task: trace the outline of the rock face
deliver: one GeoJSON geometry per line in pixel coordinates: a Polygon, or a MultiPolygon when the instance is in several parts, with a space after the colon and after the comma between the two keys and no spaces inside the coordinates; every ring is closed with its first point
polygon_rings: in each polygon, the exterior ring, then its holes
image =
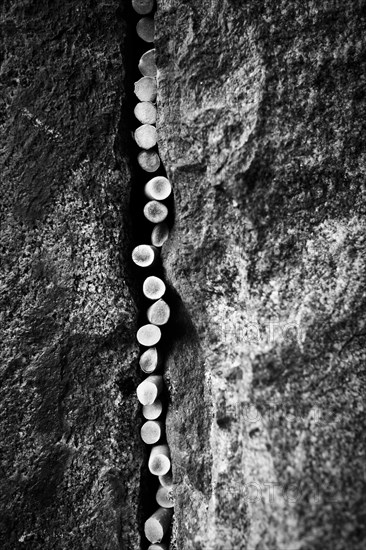
{"type": "Polygon", "coordinates": [[[334,2],[276,2],[204,0],[200,3],[160,0],[156,19],[158,62],[158,137],[163,161],[175,190],[175,228],[163,251],[168,280],[181,298],[178,338],[170,351],[168,377],[172,399],[167,429],[177,484],[174,537],[178,549],[359,549],[365,546],[365,349],[365,169],[364,123],[365,119],[365,13],[356,2],[342,6],[334,2]]]}
{"type": "MultiPolygon", "coordinates": [[[[177,487],[172,547],[181,550],[361,550],[365,545],[365,455],[365,217],[365,12],[357,3],[233,0],[203,0],[199,3],[158,0],[155,41],[158,54],[158,133],[160,153],[174,187],[175,227],[162,251],[172,311],[166,378],[171,400],[166,426],[177,487]]],[[[140,474],[144,459],[138,432],[138,409],[135,389],[140,380],[135,335],[139,292],[129,256],[137,237],[131,233],[129,104],[126,97],[128,63],[126,2],[81,0],[52,3],[12,0],[1,4],[1,164],[2,334],[0,423],[1,447],[0,543],[3,550],[139,549],[143,513],[140,474]]]]}
{"type": "Polygon", "coordinates": [[[124,97],[123,85],[124,69],[120,48],[125,36],[125,25],[117,12],[118,2],[69,1],[52,3],[17,0],[1,4],[1,196],[2,302],[1,413],[1,509],[0,544],[2,549],[139,548],[139,484],[142,449],[138,433],[135,388],[138,383],[136,328],[136,307],[131,295],[129,208],[130,175],[125,154],[120,152],[125,130],[117,137],[124,97]]]}

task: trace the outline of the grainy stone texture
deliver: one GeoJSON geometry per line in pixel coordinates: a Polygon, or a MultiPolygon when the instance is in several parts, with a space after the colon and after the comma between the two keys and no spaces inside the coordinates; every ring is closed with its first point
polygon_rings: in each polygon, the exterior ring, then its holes
{"type": "MultiPolygon", "coordinates": [[[[365,143],[365,8],[360,2],[203,0],[199,3],[158,0],[157,47],[159,74],[159,148],[175,189],[175,227],[163,251],[174,320],[169,345],[167,380],[171,400],[167,428],[177,486],[172,548],[211,550],[362,550],[365,545],[365,291],[365,143]]],[[[126,28],[116,12],[119,2],[6,0],[1,5],[1,203],[2,295],[0,544],[3,549],[137,549],[139,545],[139,494],[141,454],[134,389],[137,385],[136,306],[131,294],[129,209],[130,178],[123,82],[129,52],[122,47],[126,28]]]]}
{"type": "Polygon", "coordinates": [[[1,329],[2,333],[0,423],[1,442],[0,545],[3,550],[26,549],[102,549],[139,548],[138,518],[140,469],[142,449],[136,423],[138,405],[134,393],[137,382],[136,308],[129,289],[130,241],[128,223],[130,173],[124,156],[114,153],[124,142],[115,145],[123,100],[124,67],[120,49],[125,33],[123,22],[118,23],[118,1],[65,0],[56,2],[8,0],[1,3],[0,15],[1,35],[1,246],[1,329]]]}
{"type": "Polygon", "coordinates": [[[167,428],[177,488],[173,535],[175,548],[211,550],[249,549],[272,550],[354,550],[366,547],[365,406],[365,217],[365,4],[358,2],[204,0],[200,3],[159,0],[156,25],[158,69],[159,145],[163,161],[174,186],[176,224],[163,252],[168,281],[181,297],[178,341],[171,347],[167,377],[172,399],[167,428]]]}

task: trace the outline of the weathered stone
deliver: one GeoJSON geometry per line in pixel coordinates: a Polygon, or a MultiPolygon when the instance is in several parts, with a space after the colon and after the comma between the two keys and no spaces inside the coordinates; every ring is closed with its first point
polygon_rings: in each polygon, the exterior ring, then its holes
{"type": "MultiPolygon", "coordinates": [[[[173,314],[163,338],[168,359],[166,376],[170,401],[167,430],[174,476],[174,523],[171,550],[299,550],[361,550],[365,545],[365,348],[365,199],[364,90],[365,14],[358,3],[279,1],[203,0],[199,3],[158,0],[156,31],[159,152],[174,189],[174,227],[162,250],[168,285],[166,297],[173,314]]],[[[139,440],[136,388],[141,380],[136,337],[135,271],[131,272],[131,251],[138,243],[129,228],[130,150],[134,75],[128,75],[129,89],[124,90],[125,66],[131,53],[117,0],[52,3],[14,0],[0,6],[2,235],[2,345],[0,425],[2,434],[0,517],[0,544],[4,550],[138,549],[146,515],[141,499],[149,490],[139,485],[143,446],[139,440]]]]}
{"type": "Polygon", "coordinates": [[[167,426],[176,489],[174,547],[206,550],[255,549],[361,549],[365,544],[364,516],[365,504],[365,345],[365,194],[364,95],[365,14],[358,3],[234,1],[204,0],[200,3],[160,0],[156,23],[159,152],[174,189],[175,226],[162,251],[169,282],[183,300],[173,306],[180,316],[172,332],[168,379],[171,403],[167,426]]]}
{"type": "Polygon", "coordinates": [[[55,3],[16,0],[2,3],[0,8],[1,114],[1,247],[2,251],[1,384],[0,426],[2,449],[1,453],[0,544],[2,550],[27,549],[104,549],[139,548],[139,491],[142,445],[135,427],[138,410],[135,390],[140,378],[137,365],[136,310],[128,285],[131,246],[128,209],[130,180],[125,154],[117,154],[116,143],[122,101],[124,70],[119,49],[126,30],[116,19],[117,1],[103,2],[80,1],[55,3]]]}

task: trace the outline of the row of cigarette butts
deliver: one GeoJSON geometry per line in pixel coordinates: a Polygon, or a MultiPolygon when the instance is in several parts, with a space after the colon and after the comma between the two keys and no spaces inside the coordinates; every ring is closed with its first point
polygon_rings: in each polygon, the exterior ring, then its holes
{"type": "MultiPolygon", "coordinates": [[[[150,49],[141,56],[138,66],[140,72],[142,76],[135,84],[134,91],[139,101],[136,105],[134,111],[135,116],[142,125],[137,128],[134,135],[136,143],[142,150],[138,153],[137,160],[141,168],[147,172],[155,172],[159,169],[161,162],[158,153],[152,149],[156,146],[157,142],[156,122],[157,112],[155,103],[157,95],[157,84],[156,80],[157,70],[155,59],[155,49],[150,49]]],[[[144,1],[133,0],[132,4],[134,9],[140,14],[145,16],[138,21],[136,28],[137,34],[143,42],[152,43],[154,40],[154,19],[150,14],[154,6],[154,1],[144,1]]]]}
{"type": "MultiPolygon", "coordinates": [[[[162,541],[169,531],[173,514],[173,486],[169,448],[164,438],[164,425],[160,419],[164,412],[162,396],[164,389],[164,382],[162,374],[156,374],[162,365],[162,356],[157,346],[162,336],[161,327],[167,323],[170,317],[170,307],[163,298],[166,291],[166,285],[162,279],[153,274],[144,279],[142,290],[144,295],[151,303],[146,312],[147,323],[137,330],[137,339],[140,345],[146,348],[141,354],[139,360],[140,369],[148,376],[139,384],[136,391],[138,400],[142,406],[143,424],[140,431],[142,441],[151,447],[148,463],[148,468],[151,474],[159,478],[159,487],[156,494],[157,510],[144,522],[144,533],[150,544],[148,550],[168,550],[168,544],[162,541]]],[[[142,77],[135,83],[134,91],[139,101],[136,105],[134,111],[135,116],[141,124],[134,132],[134,138],[140,150],[137,156],[138,163],[145,172],[150,173],[156,172],[160,166],[160,158],[155,148],[157,144],[156,118],[157,114],[156,103],[157,91],[155,49],[150,49],[141,56],[138,67],[142,77]]],[[[164,202],[172,193],[171,182],[165,176],[154,176],[144,186],[146,201],[143,211],[145,218],[153,224],[150,237],[151,244],[143,244],[135,247],[132,253],[133,262],[140,268],[150,268],[159,263],[159,249],[169,237],[169,229],[166,221],[168,209],[164,202]]],[[[154,0],[132,0],[132,6],[135,12],[143,16],[137,23],[136,28],[137,35],[144,43],[154,43],[154,19],[152,15],[154,8],[154,0]]]]}

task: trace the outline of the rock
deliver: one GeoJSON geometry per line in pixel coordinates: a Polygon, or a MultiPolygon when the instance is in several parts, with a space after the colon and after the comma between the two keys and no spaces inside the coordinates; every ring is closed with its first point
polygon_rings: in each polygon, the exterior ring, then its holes
{"type": "MultiPolygon", "coordinates": [[[[365,288],[364,14],[355,2],[339,7],[332,2],[276,2],[203,0],[199,4],[159,0],[155,32],[157,59],[159,153],[174,191],[174,225],[162,249],[166,295],[172,314],[164,336],[169,404],[166,428],[173,474],[175,508],[170,550],[292,549],[359,550],[365,546],[365,382],[364,378],[365,288]]],[[[126,76],[122,51],[127,57],[125,7],[116,2],[37,3],[17,0],[1,5],[1,64],[2,288],[0,429],[2,437],[0,512],[0,540],[2,550],[140,549],[144,523],[157,505],[144,503],[147,464],[136,423],[141,417],[135,391],[142,379],[138,364],[137,305],[142,293],[131,258],[137,236],[131,234],[130,192],[133,178],[128,167],[134,164],[131,131],[133,86],[142,52],[136,51],[136,72],[126,76]]],[[[159,170],[158,153],[140,152],[139,161],[148,173],[159,170]]],[[[138,120],[151,124],[155,113],[145,109],[138,120]]],[[[128,22],[133,33],[139,16],[128,22]]],[[[140,98],[155,100],[155,79],[152,94],[140,98]]]]}
{"type": "Polygon", "coordinates": [[[130,257],[129,212],[130,176],[124,154],[117,151],[124,69],[119,51],[126,29],[116,18],[117,2],[32,3],[16,1],[1,5],[1,56],[2,87],[1,100],[2,257],[1,388],[0,425],[2,445],[1,457],[0,544],[2,550],[28,549],[139,548],[138,516],[142,447],[135,425],[138,407],[134,391],[140,380],[137,362],[136,307],[126,278],[131,266],[121,263],[121,257],[130,257]]]}
{"type": "Polygon", "coordinates": [[[197,5],[161,0],[156,21],[156,43],[158,75],[158,121],[159,153],[175,192],[175,226],[162,251],[168,281],[180,297],[172,309],[178,317],[170,339],[167,379],[171,399],[167,427],[176,493],[172,548],[206,550],[297,548],[358,549],[365,545],[364,512],[365,416],[362,409],[365,398],[364,370],[365,296],[365,151],[363,135],[365,108],[363,55],[365,51],[364,23],[357,3],[336,11],[333,2],[283,3],[205,0],[197,5]]]}

